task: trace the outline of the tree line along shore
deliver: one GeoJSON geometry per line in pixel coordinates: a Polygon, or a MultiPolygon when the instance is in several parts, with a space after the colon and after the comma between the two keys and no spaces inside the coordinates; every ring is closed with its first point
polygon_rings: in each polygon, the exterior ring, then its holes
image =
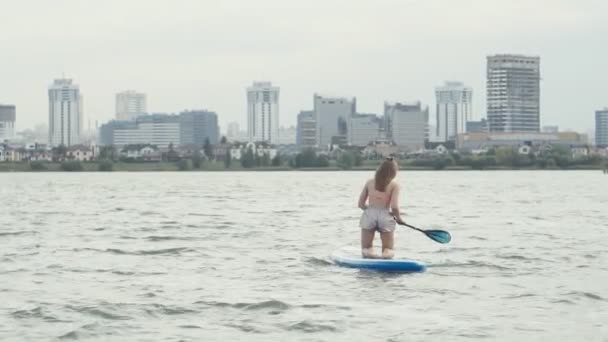
{"type": "MultiPolygon", "coordinates": [[[[320,154],[310,149],[290,156],[278,154],[271,158],[268,154],[257,155],[248,150],[237,160],[230,158],[219,160],[207,157],[202,153],[194,154],[188,158],[177,158],[169,156],[155,161],[143,161],[113,154],[103,148],[96,161],[69,160],[58,156],[49,161],[34,161],[4,162],[0,163],[0,172],[91,172],[100,171],[104,172],[121,171],[127,172],[166,171],[277,171],[300,170],[374,170],[383,157],[367,158],[355,151],[342,151],[336,154],[320,154]]],[[[443,154],[397,158],[401,169],[408,170],[603,170],[608,171],[608,160],[598,155],[573,156],[567,148],[557,148],[537,154],[521,154],[515,149],[507,147],[500,147],[481,154],[450,152],[443,154]]]]}

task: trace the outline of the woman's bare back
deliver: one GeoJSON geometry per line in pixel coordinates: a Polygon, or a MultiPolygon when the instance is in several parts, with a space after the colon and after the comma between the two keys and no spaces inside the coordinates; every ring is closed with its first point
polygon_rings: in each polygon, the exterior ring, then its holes
{"type": "Polygon", "coordinates": [[[368,202],[370,207],[382,208],[386,208],[393,207],[393,204],[397,205],[398,198],[395,198],[394,189],[398,188],[398,184],[394,180],[389,183],[384,191],[377,191],[375,184],[375,179],[370,179],[366,184],[367,193],[368,197],[368,202]]]}

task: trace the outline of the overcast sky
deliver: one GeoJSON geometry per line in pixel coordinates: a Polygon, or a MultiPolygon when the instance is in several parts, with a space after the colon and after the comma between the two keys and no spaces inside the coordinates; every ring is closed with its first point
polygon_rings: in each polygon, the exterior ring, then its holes
{"type": "Polygon", "coordinates": [[[229,121],[238,121],[243,129],[246,123],[246,105],[245,88],[255,80],[268,80],[281,88],[280,125],[294,125],[297,111],[312,108],[313,92],[344,96],[357,96],[358,112],[382,113],[383,101],[420,101],[430,107],[431,118],[435,115],[434,87],[449,79],[461,81],[474,88],[474,118],[485,117],[485,57],[497,53],[515,53],[541,56],[541,125],[557,124],[561,129],[570,128],[585,131],[594,127],[594,110],[608,105],[608,0],[459,0],[301,0],[215,0],[110,0],[98,1],[76,0],[0,0],[0,103],[17,105],[17,129],[24,129],[48,121],[47,86],[63,74],[78,83],[84,98],[85,129],[89,119],[102,123],[114,117],[115,92],[133,88],[148,95],[148,110],[155,112],[178,112],[185,109],[209,109],[217,112],[223,131],[229,121]]]}

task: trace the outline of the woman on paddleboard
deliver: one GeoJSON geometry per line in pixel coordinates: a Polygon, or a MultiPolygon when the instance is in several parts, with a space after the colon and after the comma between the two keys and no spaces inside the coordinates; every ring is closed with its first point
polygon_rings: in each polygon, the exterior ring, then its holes
{"type": "Polygon", "coordinates": [[[394,245],[394,231],[396,226],[396,222],[402,222],[399,210],[399,186],[394,179],[397,175],[398,165],[392,157],[385,159],[376,172],[374,178],[367,181],[360,195],[358,205],[363,211],[360,221],[362,256],[366,258],[378,258],[391,259],[394,255],[393,249],[394,245]],[[373,241],[376,230],[380,233],[382,244],[382,256],[376,255],[373,250],[373,241]]]}

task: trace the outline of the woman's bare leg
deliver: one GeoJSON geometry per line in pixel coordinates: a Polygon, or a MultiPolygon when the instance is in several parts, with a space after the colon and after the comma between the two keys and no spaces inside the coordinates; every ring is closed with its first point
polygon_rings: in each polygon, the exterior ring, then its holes
{"type": "Polygon", "coordinates": [[[374,253],[373,248],[373,243],[375,232],[375,230],[371,229],[361,229],[361,240],[362,256],[365,258],[378,258],[378,256],[374,253]]]}
{"type": "Polygon", "coordinates": [[[394,255],[394,232],[381,232],[382,250],[382,258],[387,259],[392,259],[394,255]]]}

